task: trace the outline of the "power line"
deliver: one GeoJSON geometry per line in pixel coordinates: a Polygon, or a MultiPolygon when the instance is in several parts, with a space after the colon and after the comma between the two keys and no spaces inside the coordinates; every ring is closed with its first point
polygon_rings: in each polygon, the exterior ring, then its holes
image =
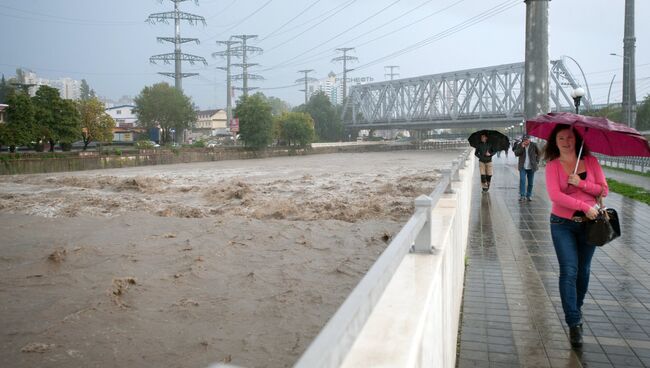
{"type": "MultiPolygon", "coordinates": [[[[309,28],[312,29],[346,8],[358,0],[349,0],[347,2],[337,6],[306,21],[302,23],[288,29],[284,31],[276,33],[276,35],[270,37],[275,37],[289,32],[297,28],[299,28],[315,20],[321,19],[321,21],[314,25],[309,28]],[[327,14],[331,12],[335,12],[329,15],[327,14]]],[[[301,33],[285,41],[283,44],[295,38],[305,32],[301,32],[301,33]]],[[[273,50],[281,45],[278,45],[271,48],[268,48],[267,51],[273,50]]]]}
{"type": "Polygon", "coordinates": [[[518,0],[514,2],[510,1],[509,5],[507,1],[492,8],[457,25],[447,29],[432,36],[385,56],[371,61],[356,68],[357,70],[364,69],[371,66],[385,61],[417,49],[461,31],[507,10],[521,4],[518,0]]]}
{"type": "MultiPolygon", "coordinates": [[[[220,33],[224,34],[235,28],[253,16],[264,8],[274,0],[268,0],[268,1],[251,13],[232,26],[220,33]]],[[[208,41],[214,39],[220,36],[221,35],[214,35],[216,36],[209,37],[205,40],[208,41]]]]}
{"type": "MultiPolygon", "coordinates": [[[[310,29],[311,30],[315,29],[315,27],[321,24],[351,5],[358,0],[351,0],[347,3],[345,3],[345,5],[341,8],[335,12],[324,18],[323,18],[317,23],[311,26],[310,29]]],[[[305,34],[307,32],[302,32],[295,36],[288,39],[283,42],[272,47],[267,49],[267,53],[282,46],[287,44],[290,41],[292,41],[301,36],[305,34]]]]}
{"type": "MultiPolygon", "coordinates": [[[[9,6],[4,5],[0,5],[0,8],[4,8],[24,13],[38,16],[47,18],[58,19],[64,21],[58,23],[75,24],[79,24],[75,22],[80,22],[86,25],[130,25],[141,25],[141,21],[111,21],[97,20],[74,18],[62,17],[50,14],[43,13],[37,12],[30,10],[26,10],[9,6]]],[[[27,19],[39,21],[48,21],[47,19],[43,20],[39,19],[29,18],[23,17],[23,19],[27,19]]],[[[17,17],[19,16],[13,15],[6,15],[12,17],[17,17]]],[[[53,22],[57,22],[58,21],[50,20],[53,22]]]]}
{"type": "MultiPolygon", "coordinates": [[[[395,30],[386,33],[367,42],[356,46],[359,47],[364,45],[395,34],[397,32],[410,27],[431,17],[447,10],[466,0],[459,0],[446,7],[429,14],[417,20],[395,30]]],[[[266,71],[278,68],[289,67],[306,63],[309,63],[321,59],[320,55],[326,54],[331,54],[331,50],[325,50],[315,54],[308,59],[294,61],[298,56],[294,57],[283,63],[262,70],[266,71]]],[[[421,7],[424,3],[412,9],[395,18],[393,18],[387,22],[347,41],[336,46],[337,47],[341,47],[344,45],[349,44],[353,41],[358,39],[369,33],[373,32],[416,10],[421,7]]],[[[329,55],[323,57],[329,57],[329,55]]]]}
{"type": "Polygon", "coordinates": [[[395,1],[381,9],[375,13],[361,21],[334,36],[327,40],[323,42],[319,43],[315,46],[277,65],[285,64],[290,62],[307,53],[328,43],[344,34],[349,31],[355,28],[373,18],[391,7],[402,0],[395,0],[395,1]]]}
{"type": "Polygon", "coordinates": [[[316,0],[306,8],[298,14],[271,32],[265,37],[260,40],[260,42],[261,42],[272,36],[284,27],[300,16],[306,12],[322,0],[316,0]]]}

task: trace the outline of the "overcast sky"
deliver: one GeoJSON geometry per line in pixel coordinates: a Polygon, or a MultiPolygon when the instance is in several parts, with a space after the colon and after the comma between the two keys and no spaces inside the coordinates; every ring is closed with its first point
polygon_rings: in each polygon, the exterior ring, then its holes
{"type": "MultiPolygon", "coordinates": [[[[265,81],[250,81],[248,86],[256,86],[267,95],[279,97],[294,106],[304,101],[300,86],[291,86],[302,76],[297,70],[314,69],[310,76],[322,79],[331,71],[340,73],[343,66],[330,60],[341,55],[334,50],[341,47],[355,47],[350,54],[358,58],[349,77],[372,77],[376,81],[384,81],[385,65],[397,65],[401,78],[518,62],[524,59],[525,2],[520,0],[200,0],[180,2],[181,11],[203,16],[207,25],[181,24],[181,37],[199,38],[201,44],[185,43],[182,52],[207,58],[208,65],[183,63],[183,72],[199,72],[200,76],[183,79],[183,89],[201,109],[225,108],[225,73],[215,67],[225,65],[225,60],[211,57],[212,52],[225,50],[214,42],[237,34],[256,34],[258,38],[249,44],[263,48],[264,53],[250,57],[249,62],[260,63],[248,72],[264,76],[265,81]]],[[[173,80],[156,72],[174,72],[173,64],[149,64],[149,56],[173,52],[173,44],[156,42],[156,36],[173,37],[173,22],[153,24],[145,22],[149,14],[174,10],[170,0],[0,0],[0,70],[7,78],[13,76],[17,67],[29,68],[43,78],[56,79],[66,77],[86,80],[99,96],[116,99],[124,95],[135,96],[146,86],[162,81],[173,84],[173,80]]],[[[623,59],[609,53],[623,54],[624,0],[554,0],[550,3],[550,58],[555,59],[567,55],[577,60],[584,71],[595,103],[606,103],[610,81],[615,77],[610,100],[621,101],[623,59]]],[[[636,61],[637,95],[639,99],[650,93],[650,0],[636,0],[636,61]]],[[[569,64],[577,77],[580,71],[573,64],[569,64]]]]}

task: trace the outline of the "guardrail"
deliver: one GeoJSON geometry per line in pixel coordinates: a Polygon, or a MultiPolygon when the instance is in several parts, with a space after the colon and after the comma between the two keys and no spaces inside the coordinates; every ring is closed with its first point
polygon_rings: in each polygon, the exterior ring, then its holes
{"type": "MultiPolygon", "coordinates": [[[[390,366],[454,367],[456,355],[456,343],[464,274],[464,258],[467,239],[474,157],[468,148],[452,162],[451,168],[446,170],[433,192],[428,196],[423,195],[415,199],[415,212],[350,294],[296,363],[294,368],[390,366]]],[[[213,368],[235,367],[227,364],[216,364],[213,368]]]]}
{"type": "Polygon", "coordinates": [[[648,157],[625,156],[619,157],[608,156],[602,154],[594,153],[594,156],[597,157],[601,165],[606,166],[625,169],[639,172],[643,173],[650,172],[650,158],[648,157]]]}
{"type": "MultiPolygon", "coordinates": [[[[459,171],[463,169],[471,151],[467,149],[459,158],[452,163],[452,167],[443,177],[430,196],[420,196],[415,201],[416,211],[375,263],[370,269],[298,361],[294,368],[300,368],[354,366],[362,352],[353,357],[348,357],[350,351],[357,340],[387,287],[403,263],[405,256],[410,253],[416,253],[442,256],[443,250],[437,247],[445,233],[433,233],[446,225],[450,227],[466,225],[469,208],[464,210],[460,205],[455,216],[455,222],[443,224],[443,216],[434,219],[434,210],[445,195],[451,193],[455,182],[459,181],[459,171]],[[346,357],[351,360],[345,364],[346,357]]],[[[444,356],[432,357],[435,362],[444,362],[444,366],[452,366],[455,359],[455,353],[458,313],[452,313],[456,322],[455,328],[443,332],[453,337],[451,341],[447,338],[436,341],[430,336],[429,344],[452,344],[453,353],[446,351],[445,347],[439,346],[435,350],[442,352],[444,356]]],[[[453,252],[461,252],[464,256],[464,246],[460,249],[457,243],[446,250],[450,258],[453,252]]],[[[457,234],[457,241],[466,244],[467,238],[467,229],[457,234]]],[[[451,290],[436,290],[442,300],[451,290]]],[[[469,196],[468,190],[457,191],[456,196],[469,196]]],[[[420,350],[410,346],[400,346],[405,351],[420,350]]],[[[424,366],[439,366],[431,362],[422,362],[424,366]]],[[[459,312],[460,299],[453,303],[459,312]]],[[[447,271],[456,268],[447,263],[447,271]]],[[[462,294],[462,274],[460,278],[460,292],[462,294]]],[[[426,284],[434,280],[420,280],[426,284]]],[[[380,350],[371,353],[377,356],[380,350]]],[[[460,257],[455,257],[462,261],[464,257],[460,257]]],[[[432,355],[426,353],[423,357],[432,355]]]]}

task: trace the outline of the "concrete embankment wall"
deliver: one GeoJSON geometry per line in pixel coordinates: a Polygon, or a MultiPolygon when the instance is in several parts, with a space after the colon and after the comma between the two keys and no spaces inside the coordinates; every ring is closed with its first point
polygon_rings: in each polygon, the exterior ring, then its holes
{"type": "MultiPolygon", "coordinates": [[[[52,172],[73,171],[129,167],[213,161],[248,159],[296,155],[319,154],[342,152],[376,152],[424,148],[423,146],[408,144],[373,144],[361,145],[342,145],[290,150],[286,148],[278,148],[262,150],[249,150],[242,147],[182,149],[175,150],[169,149],[153,149],[119,154],[102,154],[95,152],[34,153],[17,156],[6,154],[0,155],[0,175],[45,173],[52,172]]],[[[436,147],[431,144],[427,144],[433,148],[454,147],[450,142],[435,142],[436,147]]]]}

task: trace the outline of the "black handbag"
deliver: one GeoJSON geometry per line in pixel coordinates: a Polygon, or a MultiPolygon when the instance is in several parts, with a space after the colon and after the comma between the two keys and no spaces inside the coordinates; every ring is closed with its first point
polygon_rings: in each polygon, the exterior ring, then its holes
{"type": "Polygon", "coordinates": [[[587,239],[587,243],[598,246],[603,246],[621,235],[619,219],[616,209],[608,208],[600,211],[596,219],[588,221],[586,225],[587,239]]]}
{"type": "Polygon", "coordinates": [[[602,196],[598,196],[598,200],[600,207],[599,213],[596,219],[588,221],[586,224],[586,231],[587,243],[598,246],[603,246],[621,235],[619,217],[617,211],[612,208],[603,208],[602,196]]]}

